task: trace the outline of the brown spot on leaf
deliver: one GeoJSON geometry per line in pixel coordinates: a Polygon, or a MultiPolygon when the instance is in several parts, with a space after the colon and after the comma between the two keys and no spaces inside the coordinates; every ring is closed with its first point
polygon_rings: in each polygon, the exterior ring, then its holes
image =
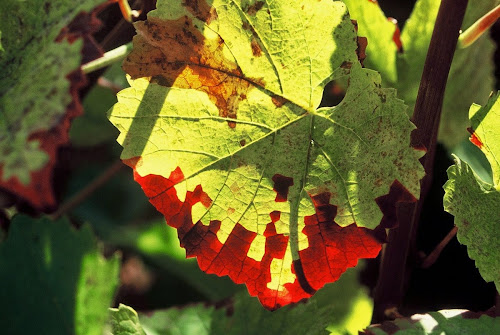
{"type": "Polygon", "coordinates": [[[264,3],[263,1],[258,1],[251,5],[245,10],[248,15],[256,15],[257,12],[263,7],[264,3]]]}
{"type": "Polygon", "coordinates": [[[365,37],[358,37],[357,39],[357,43],[358,47],[356,50],[357,55],[360,62],[363,66],[363,62],[366,57],[366,49],[368,42],[367,38],[365,37]]]}
{"type": "Polygon", "coordinates": [[[183,6],[187,9],[197,18],[207,23],[208,24],[218,18],[217,13],[215,9],[204,0],[183,0],[183,6]]]}
{"type": "Polygon", "coordinates": [[[279,108],[280,107],[281,107],[286,103],[289,101],[283,97],[277,95],[273,95],[272,97],[272,101],[275,106],[279,108]]]}
{"type": "Polygon", "coordinates": [[[345,61],[339,66],[342,68],[346,69],[350,69],[352,67],[352,63],[347,61],[345,61]]]}
{"type": "Polygon", "coordinates": [[[244,139],[240,140],[240,146],[242,146],[242,147],[246,145],[246,141],[247,140],[244,139]]]}
{"type": "Polygon", "coordinates": [[[252,54],[256,57],[260,57],[262,54],[262,50],[260,46],[256,40],[254,39],[252,39],[251,44],[252,54]]]}
{"type": "Polygon", "coordinates": [[[276,174],[272,177],[273,183],[274,181],[273,189],[277,194],[275,200],[277,202],[283,202],[287,201],[288,191],[289,191],[289,187],[293,185],[293,178],[284,176],[280,174],[276,174]]]}

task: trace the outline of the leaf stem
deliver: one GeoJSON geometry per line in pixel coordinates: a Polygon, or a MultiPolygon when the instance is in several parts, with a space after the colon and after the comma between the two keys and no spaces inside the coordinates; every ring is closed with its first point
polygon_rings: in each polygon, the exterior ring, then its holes
{"type": "Polygon", "coordinates": [[[479,19],[466,30],[465,32],[461,33],[458,42],[459,48],[465,48],[471,45],[489,29],[497,20],[500,16],[500,5],[499,5],[493,9],[479,19]]]}
{"type": "Polygon", "coordinates": [[[456,234],[458,230],[458,227],[454,226],[450,231],[443,239],[434,249],[423,261],[421,265],[422,268],[428,268],[434,264],[436,262],[440,255],[443,250],[453,238],[456,234]]]}
{"type": "Polygon", "coordinates": [[[120,10],[125,20],[132,23],[132,19],[137,17],[141,14],[138,11],[134,10],[132,10],[127,0],[109,0],[109,2],[114,3],[118,2],[120,10]]]}
{"type": "Polygon", "coordinates": [[[87,74],[98,70],[108,66],[116,62],[123,60],[128,54],[132,48],[132,42],[121,46],[107,52],[101,57],[83,65],[82,64],[82,69],[83,73],[87,74]]]}
{"type": "Polygon", "coordinates": [[[400,306],[402,302],[411,269],[407,263],[408,256],[414,256],[415,233],[423,202],[428,191],[431,182],[434,157],[442,105],[448,75],[468,2],[468,0],[443,0],[440,5],[428,51],[423,71],[412,120],[418,128],[411,133],[411,147],[426,149],[427,153],[421,160],[427,175],[421,180],[421,187],[420,200],[416,203],[399,205],[397,213],[399,227],[393,229],[389,232],[388,241],[383,250],[378,282],[374,292],[374,309],[372,323],[379,323],[388,319],[387,311],[400,306]]]}
{"type": "Polygon", "coordinates": [[[70,211],[76,207],[100,187],[103,185],[121,169],[125,165],[119,160],[113,164],[100,175],[97,177],[89,184],[68,200],[68,201],[58,208],[58,210],[49,216],[52,220],[56,220],[70,211]]]}

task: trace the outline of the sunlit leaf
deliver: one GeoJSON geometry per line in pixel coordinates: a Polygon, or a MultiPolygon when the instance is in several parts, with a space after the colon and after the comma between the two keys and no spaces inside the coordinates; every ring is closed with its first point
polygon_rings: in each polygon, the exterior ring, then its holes
{"type": "Polygon", "coordinates": [[[311,296],[326,283],[334,281],[349,267],[356,265],[358,259],[377,256],[387,228],[397,225],[395,210],[398,202],[412,202],[419,193],[419,180],[423,173],[418,159],[422,154],[409,147],[409,135],[414,127],[408,120],[403,102],[397,98],[394,90],[381,88],[379,74],[360,67],[356,51],[358,47],[355,30],[343,3],[326,0],[293,2],[231,1],[226,0],[185,2],[164,0],[157,3],[158,9],[148,15],[148,20],[135,24],[138,34],[134,39],[134,47],[123,66],[130,77],[131,88],[120,91],[117,104],[110,110],[110,120],[121,132],[118,140],[124,148],[122,159],[134,169],[134,175],[153,205],[164,215],[169,225],[175,227],[188,257],[197,257],[201,270],[221,276],[227,275],[237,283],[245,283],[251,295],[257,295],[264,306],[273,309],[311,296]],[[326,82],[343,77],[349,82],[345,98],[338,106],[318,108],[326,82]]]}
{"type": "Polygon", "coordinates": [[[469,116],[471,120],[471,141],[483,151],[491,166],[493,177],[493,185],[480,179],[467,164],[456,157],[456,164],[448,169],[448,181],[444,186],[446,193],[444,199],[445,210],[449,212],[455,216],[455,224],[458,228],[457,236],[460,243],[465,244],[470,258],[474,259],[481,275],[488,282],[493,281],[500,292],[500,162],[500,108],[499,93],[491,97],[487,105],[483,107],[476,105],[471,107],[469,116]]]}

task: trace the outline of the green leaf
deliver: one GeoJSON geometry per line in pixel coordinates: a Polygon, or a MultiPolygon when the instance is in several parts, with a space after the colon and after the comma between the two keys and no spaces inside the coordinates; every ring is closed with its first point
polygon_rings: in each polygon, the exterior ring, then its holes
{"type": "MultiPolygon", "coordinates": [[[[120,304],[118,309],[112,308],[110,309],[111,313],[111,317],[112,335],[146,335],[139,322],[138,314],[130,307],[122,304],[120,304]]],[[[185,333],[188,334],[197,334],[195,333],[185,333]]]]}
{"type": "Polygon", "coordinates": [[[0,328],[4,334],[52,334],[101,335],[107,318],[107,311],[112,301],[114,292],[118,283],[119,260],[117,255],[106,261],[98,250],[95,239],[88,226],[83,226],[79,231],[74,230],[65,218],[54,222],[44,218],[36,220],[22,215],[16,215],[12,221],[8,237],[0,246],[0,314],[0,328]]]}
{"type": "Polygon", "coordinates": [[[118,141],[124,148],[121,158],[134,169],[135,177],[153,204],[166,218],[168,224],[178,229],[179,238],[189,257],[197,257],[202,270],[219,275],[229,275],[236,283],[245,283],[252,295],[258,295],[263,304],[271,309],[309,297],[327,282],[335,281],[346,268],[354,266],[359,258],[375,257],[381,247],[372,230],[379,226],[386,228],[396,226],[394,211],[397,202],[416,200],[423,171],[418,159],[422,155],[409,146],[409,135],[414,127],[408,119],[403,102],[397,98],[394,89],[382,89],[378,73],[361,68],[356,53],[356,33],[343,3],[328,1],[274,2],[217,0],[209,4],[202,1],[195,4],[173,0],[157,2],[158,10],[149,13],[147,22],[135,23],[138,34],[134,39],[134,48],[125,61],[124,68],[130,76],[131,87],[118,93],[118,102],[110,111],[110,120],[121,132],[118,141]],[[325,84],[337,78],[346,78],[349,82],[345,98],[338,106],[318,108],[325,84]]]}
{"type": "MultiPolygon", "coordinates": [[[[360,36],[368,36],[367,56],[365,63],[367,67],[380,71],[384,82],[398,89],[399,96],[410,106],[407,111],[411,115],[416,100],[423,68],[440,3],[435,0],[418,0],[401,33],[402,52],[398,53],[395,44],[391,46],[394,30],[380,9],[374,9],[377,5],[370,1],[362,1],[346,0],[351,15],[358,23],[360,36]]],[[[439,140],[449,148],[453,147],[466,137],[465,129],[468,121],[466,111],[471,102],[478,102],[485,101],[493,88],[493,60],[494,44],[486,33],[470,48],[456,50],[448,79],[443,105],[439,134],[439,140]]],[[[500,2],[496,0],[482,0],[469,3],[462,27],[464,30],[500,2]]]]}
{"type": "Polygon", "coordinates": [[[487,105],[483,107],[473,105],[470,110],[472,133],[471,141],[482,149],[491,165],[493,173],[493,185],[485,182],[478,177],[466,163],[456,157],[456,164],[448,169],[448,180],[444,187],[445,191],[444,202],[444,209],[455,216],[455,224],[458,228],[457,237],[460,242],[466,245],[470,258],[474,259],[481,275],[488,282],[494,282],[498,291],[500,291],[500,240],[500,189],[499,176],[500,168],[498,158],[500,145],[499,102],[499,93],[491,97],[487,105]]]}
{"type": "Polygon", "coordinates": [[[444,310],[437,312],[431,312],[427,314],[416,314],[408,318],[399,318],[390,322],[385,322],[381,325],[374,325],[359,334],[366,335],[387,335],[391,334],[404,335],[435,335],[439,334],[448,335],[474,335],[478,334],[489,335],[499,334],[500,330],[500,318],[495,318],[485,314],[471,312],[464,310],[444,310]]]}
{"type": "MultiPolygon", "coordinates": [[[[80,11],[88,11],[104,0],[88,0],[75,2],[67,0],[52,1],[46,0],[21,1],[16,0],[3,0],[0,4],[0,27],[4,52],[0,53],[0,131],[0,185],[27,198],[36,206],[53,205],[55,201],[51,192],[37,198],[36,194],[41,192],[37,184],[50,181],[50,175],[31,176],[35,173],[54,163],[56,149],[66,138],[66,125],[62,122],[72,101],[71,89],[75,90],[68,75],[79,68],[81,60],[81,39],[70,44],[67,40],[55,41],[61,31],[80,11]]],[[[72,78],[76,82],[82,79],[72,78]]]]}

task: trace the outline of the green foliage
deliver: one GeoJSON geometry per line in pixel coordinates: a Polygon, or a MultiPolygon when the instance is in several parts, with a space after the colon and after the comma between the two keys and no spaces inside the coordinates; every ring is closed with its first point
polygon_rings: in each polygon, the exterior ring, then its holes
{"type": "Polygon", "coordinates": [[[98,250],[97,243],[87,224],[78,230],[72,228],[67,220],[63,219],[53,222],[45,218],[36,220],[23,215],[18,215],[13,218],[7,239],[0,244],[0,311],[0,327],[3,333],[11,335],[20,334],[50,334],[101,335],[107,316],[107,310],[113,297],[118,281],[119,258],[114,256],[109,260],[105,260],[98,250]]]}
{"type": "Polygon", "coordinates": [[[449,180],[444,186],[446,193],[444,199],[444,209],[455,216],[455,223],[458,228],[457,236],[460,242],[466,245],[470,258],[474,259],[483,278],[487,281],[493,281],[500,292],[500,230],[500,165],[498,157],[500,157],[500,108],[499,93],[491,97],[487,105],[483,107],[476,105],[471,106],[469,115],[473,132],[472,141],[482,149],[491,165],[493,176],[493,184],[487,183],[479,178],[466,163],[457,158],[456,164],[448,169],[449,180]]]}

